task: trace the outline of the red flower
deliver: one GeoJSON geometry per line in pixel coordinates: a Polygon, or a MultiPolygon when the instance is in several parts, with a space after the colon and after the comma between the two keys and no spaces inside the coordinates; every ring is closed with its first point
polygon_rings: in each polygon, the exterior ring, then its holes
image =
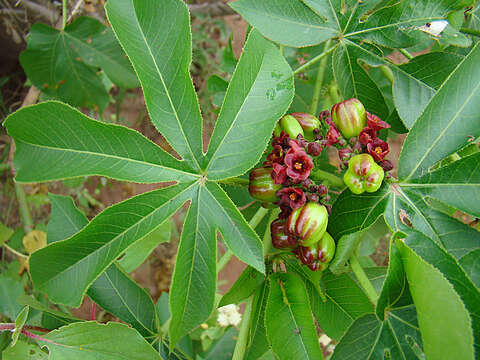
{"type": "Polygon", "coordinates": [[[368,127],[376,131],[387,128],[388,128],[392,127],[387,123],[383,121],[377,116],[373,114],[371,114],[367,112],[367,117],[368,127]]]}
{"type": "Polygon", "coordinates": [[[378,162],[379,162],[383,161],[385,157],[389,152],[389,147],[387,143],[382,140],[378,138],[367,144],[367,149],[369,154],[378,162]]]}
{"type": "Polygon", "coordinates": [[[271,173],[271,175],[273,179],[275,184],[283,184],[287,179],[287,171],[286,173],[287,168],[277,163],[273,163],[272,165],[273,169],[271,173]]]}
{"type": "Polygon", "coordinates": [[[281,198],[280,203],[288,206],[292,208],[292,209],[296,209],[302,207],[306,202],[306,196],[304,192],[299,188],[295,188],[289,187],[281,189],[277,193],[280,198],[281,198]]]}
{"type": "Polygon", "coordinates": [[[336,126],[333,122],[330,122],[329,127],[329,129],[326,135],[326,138],[328,146],[330,146],[338,142],[338,138],[340,137],[340,134],[336,126]]]}
{"type": "Polygon", "coordinates": [[[308,156],[295,142],[291,141],[292,148],[290,149],[285,157],[285,164],[287,165],[286,174],[296,183],[304,180],[308,178],[311,171],[313,167],[313,162],[308,156]]]}
{"type": "Polygon", "coordinates": [[[268,162],[272,163],[270,164],[277,163],[282,164],[284,159],[284,153],[283,148],[279,145],[275,145],[272,151],[267,157],[268,162]]]}
{"type": "Polygon", "coordinates": [[[377,138],[377,134],[375,130],[369,127],[366,127],[360,132],[359,137],[359,141],[362,145],[366,145],[371,142],[377,138]]]}
{"type": "Polygon", "coordinates": [[[274,146],[278,145],[284,147],[282,146],[286,146],[290,140],[290,138],[288,134],[283,130],[282,129],[280,136],[273,139],[272,144],[274,146]]]}

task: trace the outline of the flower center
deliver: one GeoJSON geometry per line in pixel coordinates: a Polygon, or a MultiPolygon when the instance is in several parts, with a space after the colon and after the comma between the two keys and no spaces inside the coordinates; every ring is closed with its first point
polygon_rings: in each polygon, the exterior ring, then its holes
{"type": "Polygon", "coordinates": [[[380,147],[376,147],[374,151],[376,152],[374,153],[381,154],[382,154],[382,148],[380,147]]]}
{"type": "Polygon", "coordinates": [[[303,167],[303,163],[299,162],[295,162],[294,167],[296,170],[301,170],[303,167]]]}
{"type": "Polygon", "coordinates": [[[296,199],[296,194],[295,193],[291,193],[289,196],[289,198],[293,201],[297,200],[296,199]]]}

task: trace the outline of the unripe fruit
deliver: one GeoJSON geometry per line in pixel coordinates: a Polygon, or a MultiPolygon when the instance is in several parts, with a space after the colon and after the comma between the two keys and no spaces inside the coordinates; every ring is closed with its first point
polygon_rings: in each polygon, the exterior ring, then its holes
{"type": "Polygon", "coordinates": [[[279,122],[281,130],[285,131],[289,136],[292,139],[296,139],[299,134],[303,136],[304,136],[304,133],[302,128],[298,121],[292,116],[290,115],[285,115],[279,122]]]}
{"type": "Polygon", "coordinates": [[[305,246],[311,246],[320,240],[324,234],[326,230],[328,222],[328,212],[326,207],[315,202],[310,202],[303,206],[293,211],[288,218],[285,224],[285,233],[296,236],[300,245],[305,246]]]}
{"type": "Polygon", "coordinates": [[[321,239],[316,243],[311,246],[307,247],[299,247],[298,252],[297,250],[298,257],[302,263],[308,266],[311,270],[315,271],[319,270],[321,271],[325,270],[330,262],[333,258],[335,254],[336,247],[335,242],[331,236],[326,232],[325,232],[321,239]]]}
{"type": "Polygon", "coordinates": [[[362,103],[357,99],[353,98],[334,105],[331,112],[332,119],[335,123],[342,134],[346,138],[350,138],[359,135],[362,130],[367,124],[367,118],[365,109],[362,103]]]}
{"type": "Polygon", "coordinates": [[[284,230],[285,219],[277,219],[272,222],[270,227],[271,231],[272,244],[274,248],[279,249],[293,249],[298,247],[298,243],[295,237],[291,235],[286,234],[284,230]]]}
{"type": "Polygon", "coordinates": [[[319,129],[320,127],[320,122],[317,117],[313,115],[305,113],[291,113],[293,114],[289,114],[294,117],[298,122],[302,128],[304,133],[304,137],[309,141],[313,141],[315,136],[314,131],[315,129],[319,129]]]}
{"type": "Polygon", "coordinates": [[[282,184],[275,184],[273,179],[270,173],[274,170],[269,167],[262,167],[251,170],[249,177],[250,181],[249,186],[249,192],[251,196],[263,202],[274,202],[279,200],[276,195],[276,192],[282,188],[282,184]]]}
{"type": "Polygon", "coordinates": [[[381,166],[375,163],[374,159],[368,154],[360,154],[351,158],[348,164],[348,169],[344,176],[344,181],[353,194],[360,194],[365,191],[370,192],[376,192],[380,187],[384,177],[384,171],[381,166]]]}

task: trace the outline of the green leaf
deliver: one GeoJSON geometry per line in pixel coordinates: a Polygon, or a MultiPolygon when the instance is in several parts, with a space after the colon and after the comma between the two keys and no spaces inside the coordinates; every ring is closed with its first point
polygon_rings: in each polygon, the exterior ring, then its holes
{"type": "Polygon", "coordinates": [[[322,285],[327,302],[323,302],[321,298],[307,286],[310,296],[313,313],[321,329],[330,337],[338,342],[342,336],[356,319],[368,313],[372,313],[374,309],[367,297],[357,283],[347,273],[336,275],[329,272],[323,275],[322,280],[322,285]]]}
{"type": "Polygon", "coordinates": [[[266,353],[270,351],[270,346],[268,342],[265,325],[265,311],[268,299],[269,289],[269,281],[265,281],[262,286],[258,288],[254,294],[252,305],[252,312],[248,336],[248,342],[246,351],[245,360],[256,360],[262,357],[266,353]]]}
{"type": "MultiPolygon", "coordinates": [[[[471,326],[473,330],[474,338],[474,344],[476,351],[480,351],[480,291],[467,276],[456,260],[442,249],[432,240],[421,233],[417,232],[411,232],[405,242],[405,246],[416,253],[422,260],[427,262],[441,272],[444,277],[448,280],[462,300],[465,307],[470,313],[471,321],[471,326]]],[[[410,287],[412,285],[409,278],[410,287]]],[[[407,277],[409,276],[407,269],[407,277]]],[[[415,301],[415,294],[413,296],[415,301]]]]}
{"type": "Polygon", "coordinates": [[[28,343],[24,341],[19,340],[14,347],[10,347],[5,350],[1,354],[3,360],[17,360],[21,359],[38,360],[47,360],[49,355],[41,350],[37,345],[28,343]]]}
{"type": "Polygon", "coordinates": [[[223,296],[218,306],[221,307],[230,304],[238,304],[243,300],[247,298],[255,292],[258,287],[262,285],[266,277],[251,267],[247,267],[238,278],[227,293],[223,296]]]}
{"type": "Polygon", "coordinates": [[[149,293],[141,287],[122,270],[120,266],[114,263],[90,286],[87,293],[97,304],[110,313],[116,316],[136,329],[144,336],[151,336],[155,334],[157,330],[157,320],[155,307],[149,293]]]}
{"type": "Polygon", "coordinates": [[[266,308],[265,317],[265,322],[267,331],[267,335],[273,351],[279,359],[323,359],[322,353],[320,349],[308,297],[304,283],[299,277],[293,274],[283,273],[275,273],[270,278],[270,291],[266,308]]]}
{"type": "Polygon", "coordinates": [[[47,242],[48,244],[69,238],[88,224],[88,219],[81,211],[77,209],[71,197],[49,193],[48,195],[51,206],[51,216],[47,228],[47,242]]]}
{"type": "Polygon", "coordinates": [[[6,226],[2,223],[0,221],[0,246],[1,246],[13,235],[14,231],[6,226]]]}
{"type": "Polygon", "coordinates": [[[220,186],[216,183],[212,182],[206,182],[206,191],[202,199],[202,210],[203,214],[208,215],[210,222],[219,230],[226,245],[234,254],[239,259],[263,274],[265,273],[262,244],[256,232],[251,228],[235,205],[220,186]]]}
{"type": "Polygon", "coordinates": [[[149,359],[161,359],[160,355],[133,329],[123,324],[112,322],[105,324],[99,324],[95,322],[81,322],[66,326],[42,336],[45,340],[36,340],[43,346],[47,347],[50,353],[49,360],[62,360],[81,359],[86,360],[111,359],[136,359],[140,360],[149,359]]]}
{"type": "Polygon", "coordinates": [[[400,116],[406,127],[410,129],[422,112],[425,107],[441,85],[462,59],[462,57],[451,53],[434,52],[422,55],[416,57],[407,63],[396,67],[392,66],[394,77],[393,92],[395,105],[400,116]]]}
{"type": "Polygon", "coordinates": [[[170,241],[171,235],[171,221],[167,220],[150,233],[138,241],[127,250],[124,255],[119,261],[119,263],[124,270],[128,273],[133,271],[142,264],[157,246],[162,243],[170,241]]]}
{"type": "Polygon", "coordinates": [[[169,327],[170,346],[175,345],[182,336],[187,333],[207,319],[213,310],[216,286],[216,269],[217,247],[215,239],[216,235],[215,229],[211,226],[209,221],[215,214],[208,214],[200,207],[202,195],[206,190],[203,186],[199,186],[195,190],[183,227],[182,234],[177,255],[176,264],[172,278],[172,282],[169,299],[172,317],[169,327]]]}
{"type": "Polygon", "coordinates": [[[56,320],[63,325],[69,324],[73,322],[82,321],[82,319],[76,317],[68,313],[57,310],[52,309],[48,306],[42,303],[29,295],[23,294],[17,298],[17,302],[21,305],[28,306],[45,314],[47,314],[52,318],[56,320]]]}
{"type": "Polygon", "coordinates": [[[12,334],[12,341],[10,345],[12,348],[16,344],[23,328],[27,320],[29,312],[29,307],[25,306],[16,318],[14,324],[15,322],[15,328],[12,334]]]}
{"type": "Polygon", "coordinates": [[[450,164],[435,171],[428,173],[420,178],[410,180],[408,184],[402,184],[403,188],[410,189],[419,192],[425,196],[432,197],[445,203],[452,205],[456,208],[461,210],[476,217],[480,217],[480,205],[478,200],[480,197],[480,152],[461,159],[450,164]]]}
{"type": "Polygon", "coordinates": [[[462,257],[459,261],[460,264],[465,271],[470,280],[475,284],[477,288],[480,288],[480,249],[477,249],[462,257]]]}
{"type": "Polygon", "coordinates": [[[388,184],[383,184],[381,188],[375,193],[364,193],[360,195],[353,194],[350,190],[345,189],[333,205],[331,215],[329,216],[328,231],[337,242],[336,254],[329,267],[332,272],[337,273],[344,271],[346,262],[357,248],[362,239],[364,232],[368,230],[384,212],[390,200],[390,190],[388,184]]]}
{"type": "Polygon", "coordinates": [[[236,342],[238,336],[238,332],[235,328],[231,327],[225,333],[222,337],[213,344],[206,354],[201,357],[206,360],[231,360],[233,355],[236,342]]]}
{"type": "Polygon", "coordinates": [[[480,232],[454,218],[439,212],[432,208],[421,193],[419,193],[413,188],[408,188],[409,184],[394,185],[390,201],[385,212],[385,218],[390,227],[395,231],[400,231],[404,233],[409,233],[414,229],[421,232],[443,246],[453,256],[458,258],[475,249],[479,248],[480,244],[480,232]]]}
{"type": "Polygon", "coordinates": [[[338,33],[339,27],[331,8],[329,8],[326,1],[322,1],[323,12],[314,12],[300,0],[261,1],[247,0],[238,0],[229,5],[251,24],[262,32],[266,37],[284,45],[295,47],[300,47],[318,44],[334,36],[338,33]]]}
{"type": "Polygon", "coordinates": [[[480,48],[478,44],[464,59],[431,100],[420,117],[412,128],[406,139],[400,155],[398,174],[401,179],[407,179],[423,175],[430,167],[440,160],[464,146],[471,136],[476,137],[480,136],[480,129],[478,125],[478,114],[480,110],[480,77],[476,67],[480,61],[480,48]]]}
{"type": "MultiPolygon", "coordinates": [[[[116,262],[107,268],[93,283],[88,290],[87,293],[90,298],[104,309],[135,328],[144,336],[150,336],[156,333],[157,329],[157,320],[155,307],[149,294],[128,276],[116,262]]],[[[50,198],[52,201],[52,211],[51,218],[48,230],[56,236],[51,241],[57,241],[66,239],[75,234],[86,226],[88,221],[84,214],[78,210],[70,197],[50,194],[50,198]]],[[[142,242],[143,238],[129,248],[128,252],[138,244],[142,242]]]]}
{"type": "Polygon", "coordinates": [[[358,359],[422,359],[422,336],[418,328],[415,307],[410,306],[403,308],[394,310],[389,313],[389,317],[383,322],[379,321],[374,314],[367,314],[356,320],[348,330],[336,346],[331,360],[358,359]]]}
{"type": "Polygon", "coordinates": [[[461,299],[452,286],[438,269],[426,262],[405,243],[397,241],[401,253],[412,296],[418,312],[418,321],[422,336],[426,357],[434,359],[449,358],[474,359],[473,336],[471,326],[471,319],[461,299]]]}
{"type": "Polygon", "coordinates": [[[196,175],[189,173],[186,165],[172,157],[155,144],[134,130],[121,126],[103,123],[89,118],[70,106],[57,102],[50,101],[21,109],[8,117],[5,123],[8,132],[15,140],[17,148],[14,162],[17,173],[16,180],[22,182],[34,182],[55,180],[88,175],[101,175],[122,180],[148,183],[174,180],[179,181],[194,180],[196,175]]]}
{"type": "Polygon", "coordinates": [[[170,318],[169,301],[169,294],[166,292],[162,292],[161,296],[159,298],[156,303],[157,315],[158,316],[160,325],[161,325],[165,324],[168,319],[170,318]]]}
{"type": "Polygon", "coordinates": [[[207,319],[213,309],[216,286],[216,234],[218,230],[226,244],[238,258],[262,273],[265,273],[263,258],[262,245],[256,234],[247,223],[239,211],[218,184],[211,182],[207,182],[195,189],[185,222],[177,256],[170,296],[170,307],[172,315],[172,320],[170,324],[170,340],[173,345],[184,335],[207,319]],[[199,297],[203,301],[198,301],[199,297]]]}
{"type": "Polygon", "coordinates": [[[47,293],[51,301],[72,306],[79,306],[86,290],[98,276],[130,246],[136,241],[149,233],[168,218],[191,197],[193,183],[171,186],[140,195],[115,205],[105,210],[91,221],[83,230],[66,240],[54,243],[34,253],[30,258],[30,271],[35,287],[47,293]]]}
{"type": "Polygon", "coordinates": [[[389,111],[381,91],[371,76],[362,66],[360,59],[364,62],[377,63],[378,61],[369,51],[350,41],[347,40],[342,42],[333,55],[333,70],[341,93],[344,99],[355,98],[359,99],[364,105],[366,109],[385,119],[389,116],[389,111]]]}
{"type": "Polygon", "coordinates": [[[76,50],[84,62],[88,65],[100,68],[104,71],[111,81],[122,88],[135,88],[140,85],[137,77],[130,63],[117,40],[111,28],[107,27],[96,19],[88,17],[79,17],[65,29],[64,35],[71,48],[76,50]]]}
{"type": "MultiPolygon", "coordinates": [[[[28,77],[34,85],[48,95],[77,107],[88,107],[103,110],[108,105],[109,95],[96,68],[89,65],[83,61],[78,50],[76,42],[83,39],[74,39],[78,34],[69,34],[72,29],[78,28],[78,23],[67,26],[63,32],[43,24],[37,23],[31,27],[28,39],[27,49],[19,55],[20,61],[28,77]]],[[[91,35],[95,35],[94,29],[87,29],[88,32],[92,31],[91,35]]]]}
{"type": "Polygon", "coordinates": [[[259,160],[273,131],[275,124],[288,108],[293,98],[293,75],[289,66],[276,46],[263,38],[258,31],[253,30],[249,35],[243,52],[227,91],[221,111],[215,125],[206,156],[208,160],[207,170],[209,179],[221,179],[241,175],[259,160]]]}
{"type": "Polygon", "coordinates": [[[108,19],[112,25],[114,31],[134,66],[142,85],[145,101],[153,123],[170,144],[192,169],[199,170],[203,155],[202,148],[202,120],[196,94],[189,72],[192,57],[190,23],[188,9],[184,2],[179,0],[168,0],[162,1],[162,6],[150,1],[126,0],[108,1],[106,8],[108,19]]]}
{"type": "Polygon", "coordinates": [[[23,308],[17,303],[17,299],[20,295],[24,294],[24,290],[23,286],[21,282],[13,279],[4,274],[0,274],[0,313],[7,317],[14,320],[23,308]]]}

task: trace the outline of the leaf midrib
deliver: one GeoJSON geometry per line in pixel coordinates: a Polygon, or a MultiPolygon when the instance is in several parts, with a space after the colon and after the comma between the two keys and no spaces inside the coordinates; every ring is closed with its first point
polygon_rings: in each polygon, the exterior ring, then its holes
{"type": "MultiPolygon", "coordinates": [[[[144,165],[148,165],[152,167],[156,167],[184,174],[189,175],[200,179],[201,175],[181,170],[177,168],[173,168],[162,165],[152,163],[138,160],[105,153],[97,153],[89,151],[84,150],[70,149],[58,147],[54,147],[40,144],[36,144],[20,139],[18,140],[33,147],[57,151],[62,151],[66,153],[75,153],[84,154],[90,156],[102,156],[107,158],[141,164],[144,165]]],[[[163,152],[162,154],[172,156],[161,149],[157,149],[163,152]]],[[[178,160],[172,157],[173,160],[178,160]]]]}

